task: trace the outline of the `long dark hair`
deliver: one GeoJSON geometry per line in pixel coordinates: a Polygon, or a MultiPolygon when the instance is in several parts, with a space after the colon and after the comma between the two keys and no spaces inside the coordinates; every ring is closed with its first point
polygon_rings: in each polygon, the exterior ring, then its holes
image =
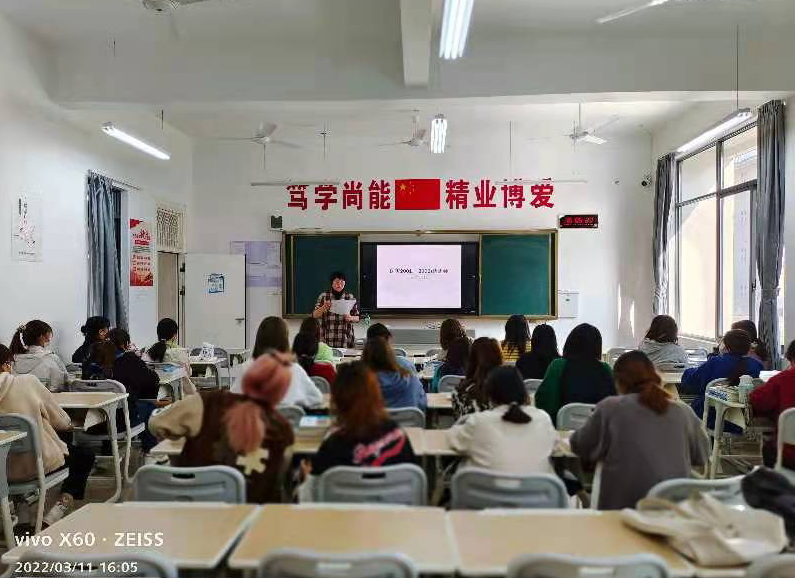
{"type": "Polygon", "coordinates": [[[621,355],[615,362],[613,370],[614,376],[619,393],[623,395],[635,393],[639,394],[639,402],[656,413],[661,415],[667,411],[669,404],[669,397],[662,386],[662,381],[652,362],[642,351],[631,351],[621,355]]]}
{"type": "Polygon", "coordinates": [[[449,366],[455,368],[466,368],[467,362],[469,355],[471,343],[468,337],[458,337],[449,344],[447,351],[447,355],[445,363],[449,366]]]}
{"type": "Polygon", "coordinates": [[[254,349],[251,356],[256,359],[258,357],[268,349],[273,349],[282,353],[287,353],[290,347],[286,322],[280,317],[271,316],[264,319],[260,324],[256,336],[254,349]]]}
{"type": "Polygon", "coordinates": [[[80,329],[81,333],[84,335],[85,341],[89,345],[99,340],[99,332],[104,329],[106,330],[110,328],[110,322],[108,318],[101,316],[93,316],[88,318],[85,324],[80,329]]]}
{"type": "Polygon", "coordinates": [[[388,417],[378,379],[374,372],[362,360],[340,364],[337,368],[337,378],[331,385],[331,404],[334,411],[341,436],[356,439],[362,439],[367,438],[379,429],[388,417]]]}
{"type": "Polygon", "coordinates": [[[513,366],[498,366],[490,371],[486,381],[486,389],[493,406],[509,405],[509,409],[503,414],[502,419],[510,423],[521,424],[527,424],[533,419],[520,408],[528,403],[528,395],[519,371],[513,366]]]}
{"type": "Polygon", "coordinates": [[[546,360],[550,361],[560,357],[555,330],[551,325],[545,324],[540,324],[534,328],[531,339],[531,352],[546,360]]]}
{"type": "Polygon", "coordinates": [[[4,365],[8,363],[11,363],[13,359],[13,355],[9,348],[2,344],[0,344],[0,366],[4,365]]]}
{"type": "Polygon", "coordinates": [[[377,372],[381,371],[388,372],[397,372],[403,377],[410,375],[409,371],[398,363],[394,351],[387,341],[383,337],[367,338],[362,355],[362,359],[373,371],[377,372]]]}
{"type": "MultiPolygon", "coordinates": [[[[84,379],[109,378],[113,378],[113,368],[116,357],[116,345],[112,342],[108,340],[95,342],[91,347],[87,363],[93,375],[84,376],[84,379]]],[[[84,363],[84,374],[86,365],[84,363]]]]}
{"type": "Polygon", "coordinates": [[[158,340],[148,351],[148,355],[152,361],[163,362],[167,349],[167,342],[174,338],[178,334],[179,330],[178,324],[172,318],[163,318],[158,323],[156,329],[158,340]]]}
{"type": "Polygon", "coordinates": [[[747,373],[748,360],[747,356],[751,349],[752,342],[751,337],[746,331],[739,329],[734,329],[727,332],[723,338],[723,342],[728,352],[732,355],[739,356],[738,360],[728,378],[730,386],[735,386],[739,384],[741,376],[747,373]]]}
{"type": "Polygon", "coordinates": [[[564,345],[563,353],[563,357],[567,359],[596,360],[600,360],[602,353],[602,337],[600,331],[595,326],[585,323],[575,327],[569,334],[564,345]]]}
{"type": "Polygon", "coordinates": [[[52,334],[52,329],[50,325],[43,321],[39,320],[32,320],[19,327],[14,334],[11,343],[10,349],[13,355],[28,353],[28,347],[38,345],[39,340],[48,334],[52,334]]]}
{"type": "Polygon", "coordinates": [[[521,315],[512,315],[507,320],[505,326],[505,338],[504,343],[506,350],[514,350],[518,351],[520,355],[525,353],[530,336],[529,326],[526,318],[521,315]]]}
{"type": "Polygon", "coordinates": [[[488,405],[489,397],[485,385],[488,375],[495,367],[502,365],[503,361],[502,352],[499,343],[495,339],[488,337],[479,337],[473,342],[470,350],[470,354],[466,369],[467,371],[465,382],[466,385],[472,385],[475,398],[483,408],[488,405]]]}
{"type": "Polygon", "coordinates": [[[130,335],[126,330],[119,328],[113,328],[108,334],[108,341],[112,343],[116,348],[118,352],[126,351],[130,344],[130,335]]]}
{"type": "Polygon", "coordinates": [[[742,320],[733,323],[731,329],[737,329],[746,331],[749,335],[751,339],[751,351],[763,362],[767,362],[769,358],[767,347],[765,342],[761,341],[758,336],[757,328],[754,322],[750,320],[742,320]]]}
{"type": "Polygon", "coordinates": [[[792,363],[795,363],[795,340],[793,340],[789,345],[786,351],[785,358],[792,363]]]}
{"type": "Polygon", "coordinates": [[[315,357],[318,351],[318,342],[313,334],[302,332],[298,332],[294,339],[292,349],[297,358],[299,365],[309,374],[315,362],[315,357]]]}
{"type": "Polygon", "coordinates": [[[304,319],[301,324],[299,330],[300,333],[308,333],[314,336],[315,340],[319,342],[321,333],[321,326],[319,320],[311,316],[304,319]]]}
{"type": "Polygon", "coordinates": [[[678,327],[676,321],[671,317],[667,315],[659,315],[654,317],[644,338],[660,343],[677,343],[678,339],[678,327]]]}
{"type": "Polygon", "coordinates": [[[466,337],[466,332],[460,321],[454,318],[448,318],[443,321],[440,327],[439,341],[440,345],[443,350],[448,350],[453,341],[461,337],[466,337]]]}

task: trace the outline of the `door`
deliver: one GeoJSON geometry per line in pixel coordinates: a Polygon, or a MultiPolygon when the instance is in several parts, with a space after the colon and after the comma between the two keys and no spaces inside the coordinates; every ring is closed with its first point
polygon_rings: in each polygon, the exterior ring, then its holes
{"type": "Polygon", "coordinates": [[[185,293],[184,297],[185,315],[185,345],[192,348],[200,346],[205,342],[227,349],[240,349],[246,347],[246,330],[245,255],[186,254],[184,264],[185,293]]]}
{"type": "Polygon", "coordinates": [[[158,319],[169,318],[173,319],[179,323],[180,321],[178,313],[178,257],[178,253],[158,252],[157,273],[158,319]]]}

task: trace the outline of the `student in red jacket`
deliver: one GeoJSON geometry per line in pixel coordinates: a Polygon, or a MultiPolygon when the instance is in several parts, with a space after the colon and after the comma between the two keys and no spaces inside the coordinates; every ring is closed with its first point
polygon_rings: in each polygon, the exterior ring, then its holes
{"type": "MultiPolygon", "coordinates": [[[[779,416],[784,410],[795,407],[795,340],[789,344],[786,354],[786,358],[790,363],[790,367],[771,378],[763,385],[755,389],[750,396],[750,404],[756,414],[771,418],[777,422],[779,416]]],[[[766,466],[771,467],[775,465],[777,450],[777,440],[775,436],[763,446],[763,459],[766,466]]],[[[784,446],[783,453],[783,465],[790,469],[795,469],[795,446],[789,444],[784,446]]]]}

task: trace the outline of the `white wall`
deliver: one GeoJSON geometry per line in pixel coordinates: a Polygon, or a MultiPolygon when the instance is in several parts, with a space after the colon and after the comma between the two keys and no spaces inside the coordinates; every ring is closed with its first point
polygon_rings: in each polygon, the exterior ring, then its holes
{"type": "MultiPolygon", "coordinates": [[[[342,210],[340,205],[327,211],[287,209],[287,194],[283,188],[252,188],[250,181],[285,178],[335,178],[361,180],[366,188],[372,178],[461,178],[473,181],[470,204],[474,198],[474,180],[509,177],[508,126],[468,125],[466,138],[461,137],[462,126],[450,126],[459,136],[445,155],[431,155],[425,150],[406,147],[382,148],[334,139],[326,164],[317,150],[287,151],[274,147],[269,151],[268,172],[262,172],[261,152],[252,146],[197,140],[194,150],[194,176],[195,190],[189,234],[190,251],[228,253],[230,240],[280,240],[280,235],[269,230],[269,215],[283,214],[285,230],[317,227],[327,230],[369,231],[376,230],[488,230],[555,228],[558,214],[595,212],[600,214],[600,228],[595,231],[564,231],[560,233],[559,288],[580,291],[580,318],[555,322],[562,343],[571,327],[580,322],[591,322],[603,331],[605,346],[636,344],[651,315],[651,248],[652,190],[640,187],[641,177],[649,171],[651,152],[649,136],[627,137],[600,147],[580,145],[574,157],[570,140],[563,138],[542,141],[514,140],[513,175],[587,178],[588,185],[557,185],[554,209],[469,209],[465,211],[411,212],[342,210]]],[[[249,340],[251,344],[258,323],[264,316],[281,314],[281,297],[250,289],[248,295],[249,340]]],[[[482,334],[503,336],[503,321],[473,320],[466,323],[482,334]]],[[[426,326],[426,320],[389,321],[392,326],[426,326]]]]}
{"type": "MultiPolygon", "coordinates": [[[[43,319],[55,327],[54,347],[68,358],[82,339],[78,327],[85,321],[87,287],[85,225],[85,179],[87,170],[94,170],[139,186],[143,191],[130,193],[132,216],[154,221],[154,198],[162,198],[177,203],[187,203],[191,192],[191,149],[188,139],[171,129],[160,135],[154,119],[109,111],[102,116],[75,115],[52,104],[46,93],[52,78],[48,65],[53,53],[33,41],[0,17],[0,141],[0,222],[0,266],[4,281],[0,286],[0,342],[8,344],[17,325],[33,318],[43,319]],[[11,260],[10,235],[10,205],[12,196],[24,191],[36,192],[43,197],[43,261],[30,263],[11,260]],[[98,129],[104,117],[146,138],[159,139],[172,153],[172,161],[165,163],[153,159],[107,137],[98,129]]],[[[153,288],[144,300],[132,299],[131,331],[133,340],[143,345],[153,340],[156,317],[156,293],[153,288]]]]}

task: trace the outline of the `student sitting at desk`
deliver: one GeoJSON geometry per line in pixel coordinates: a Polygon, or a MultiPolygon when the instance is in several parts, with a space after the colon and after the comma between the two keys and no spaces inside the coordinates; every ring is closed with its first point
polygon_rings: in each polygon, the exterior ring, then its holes
{"type": "Polygon", "coordinates": [[[41,320],[32,320],[18,328],[13,337],[10,348],[14,358],[14,369],[19,374],[28,374],[35,375],[53,392],[61,391],[68,380],[68,376],[65,365],[61,359],[50,348],[53,331],[50,325],[41,320]]]}
{"type": "Polygon", "coordinates": [[[84,343],[73,353],[72,360],[73,363],[81,364],[85,362],[90,353],[90,348],[94,343],[104,341],[110,328],[110,322],[106,317],[98,316],[93,316],[88,318],[86,322],[80,329],[84,337],[84,343]]]}
{"type": "MultiPolygon", "coordinates": [[[[39,432],[45,475],[65,467],[69,467],[69,475],[61,486],[61,493],[55,504],[44,516],[44,524],[51,525],[73,510],[75,500],[83,500],[87,481],[95,460],[93,452],[88,448],[71,445],[71,425],[69,416],[58,404],[54,396],[39,380],[35,375],[13,375],[12,370],[12,354],[6,346],[0,344],[0,414],[21,414],[31,419],[39,432]]],[[[10,453],[7,459],[7,475],[10,482],[19,482],[36,479],[36,462],[32,455],[10,453]]]]}
{"type": "Polygon", "coordinates": [[[336,377],[336,372],[333,364],[326,362],[318,362],[316,358],[318,342],[316,341],[314,336],[308,333],[299,332],[295,337],[293,341],[293,352],[296,356],[298,364],[303,368],[310,377],[323,377],[329,384],[333,383],[336,377]]]}
{"type": "Polygon", "coordinates": [[[529,405],[528,395],[522,377],[514,366],[500,366],[491,371],[485,383],[492,409],[466,415],[447,432],[449,443],[454,450],[467,456],[464,466],[484,468],[498,472],[525,475],[540,473],[554,473],[550,461],[558,436],[549,416],[543,411],[529,405]]]}
{"type": "Polygon", "coordinates": [[[450,345],[457,339],[463,337],[467,337],[466,331],[460,321],[454,318],[448,318],[443,321],[440,327],[439,342],[442,351],[434,356],[433,361],[438,361],[445,362],[450,345]]]}
{"type": "MultiPolygon", "coordinates": [[[[258,329],[252,354],[252,358],[240,366],[243,372],[247,371],[262,354],[270,350],[289,355],[290,349],[287,326],[284,320],[279,317],[267,317],[261,323],[258,329]]],[[[284,405],[296,405],[306,408],[310,408],[318,406],[323,402],[323,397],[321,392],[300,365],[294,363],[289,366],[291,374],[290,386],[281,402],[284,405]]],[[[234,393],[242,393],[242,378],[237,378],[230,389],[234,393]]]]}
{"type": "Polygon", "coordinates": [[[321,340],[321,325],[319,320],[313,317],[307,317],[302,322],[299,331],[301,333],[307,333],[313,336],[314,339],[317,343],[317,353],[314,361],[334,363],[334,357],[332,348],[327,344],[321,340]]]}
{"type": "Polygon", "coordinates": [[[746,331],[749,335],[751,339],[751,349],[748,356],[755,359],[761,363],[765,369],[769,369],[769,357],[766,344],[759,339],[757,328],[754,322],[750,320],[741,320],[733,323],[730,329],[738,329],[746,331]]]}
{"type": "Polygon", "coordinates": [[[470,345],[470,341],[468,337],[464,336],[456,339],[448,346],[446,360],[435,370],[430,390],[437,393],[440,379],[448,375],[461,376],[466,376],[466,364],[469,357],[470,345]]]}
{"type": "Polygon", "coordinates": [[[222,390],[212,390],[187,397],[154,414],[150,421],[150,430],[159,438],[186,439],[182,452],[174,461],[181,467],[196,467],[221,464],[238,469],[246,479],[247,501],[251,503],[281,502],[282,474],[289,457],[284,456],[294,441],[294,435],[290,424],[277,410],[290,386],[292,365],[288,356],[277,352],[263,352],[256,358],[240,380],[241,395],[222,390]]]}
{"type": "MultiPolygon", "coordinates": [[[[95,344],[92,348],[88,363],[84,365],[84,379],[112,379],[124,385],[128,395],[128,412],[131,426],[147,423],[156,406],[152,400],[157,398],[160,385],[158,374],[147,366],[135,351],[130,350],[130,336],[124,329],[114,328],[108,333],[108,341],[95,344]]],[[[140,436],[143,453],[147,454],[158,442],[146,429],[140,436]]],[[[124,412],[120,407],[117,411],[117,431],[125,431],[124,412]]],[[[107,424],[98,424],[86,431],[91,434],[101,434],[107,432],[107,424]]]]}
{"type": "MultiPolygon", "coordinates": [[[[700,419],[703,415],[707,384],[717,379],[727,379],[730,386],[738,386],[741,376],[746,375],[757,378],[763,369],[762,364],[758,361],[748,356],[752,344],[751,337],[743,330],[731,330],[724,335],[722,342],[725,350],[722,354],[711,358],[697,368],[689,368],[683,373],[679,390],[681,394],[698,396],[691,404],[692,409],[700,419]]],[[[724,426],[727,433],[740,433],[740,427],[728,422],[724,426]]],[[[711,428],[714,423],[714,410],[711,410],[707,420],[711,428]]]]}
{"type": "Polygon", "coordinates": [[[496,339],[485,337],[480,337],[473,342],[470,351],[465,379],[460,382],[452,394],[452,402],[453,414],[456,420],[467,414],[488,409],[490,404],[488,395],[485,387],[486,379],[491,370],[503,364],[500,346],[496,339]]]}
{"type": "Polygon", "coordinates": [[[426,394],[416,373],[410,371],[404,366],[398,363],[394,351],[387,341],[381,337],[367,338],[362,355],[362,359],[372,371],[376,372],[385,404],[388,408],[396,408],[415,407],[423,411],[427,410],[427,401],[426,394]]]}
{"type": "Polygon", "coordinates": [[[575,327],[570,333],[564,345],[563,357],[554,361],[550,364],[543,381],[535,395],[535,405],[547,412],[556,425],[558,409],[570,403],[579,403],[596,404],[603,399],[616,393],[611,370],[607,364],[601,361],[602,349],[602,339],[599,330],[594,326],[584,323],[575,327]]]}
{"type": "MultiPolygon", "coordinates": [[[[380,338],[385,340],[390,349],[394,349],[394,338],[391,332],[387,326],[381,323],[376,323],[367,328],[366,339],[368,340],[380,338]]],[[[416,373],[416,368],[414,362],[403,356],[396,356],[397,364],[412,373],[416,373]]]]}
{"type": "Polygon", "coordinates": [[[524,379],[543,379],[549,366],[552,362],[560,357],[558,350],[557,338],[553,326],[546,324],[539,324],[534,328],[531,339],[531,349],[519,358],[516,365],[524,379]]]}
{"type": "Polygon", "coordinates": [[[601,489],[598,499],[599,509],[608,510],[631,508],[656,484],[667,479],[690,477],[692,467],[705,465],[711,447],[700,421],[685,404],[672,400],[662,387],[661,378],[646,355],[638,350],[622,354],[614,365],[614,374],[620,395],[609,397],[598,403],[594,412],[585,424],[573,434],[570,441],[572,451],[583,459],[595,463],[602,462],[601,489]]]}
{"type": "Polygon", "coordinates": [[[530,335],[529,326],[526,318],[521,315],[512,315],[507,320],[505,326],[505,338],[501,344],[503,360],[506,364],[510,362],[515,363],[527,350],[528,345],[530,341],[530,335]]]}
{"type": "Polygon", "coordinates": [[[311,460],[302,462],[302,473],[305,479],[299,490],[300,502],[313,500],[314,486],[318,477],[328,470],[336,466],[375,467],[418,462],[409,438],[401,427],[388,417],[376,374],[363,362],[355,361],[339,365],[336,382],[331,386],[331,402],[336,418],[335,424],[311,460]]]}
{"type": "MultiPolygon", "coordinates": [[[[785,410],[795,407],[795,340],[788,345],[785,357],[790,364],[788,368],[772,377],[764,384],[753,390],[750,395],[749,402],[756,415],[769,417],[774,420],[777,428],[779,415],[785,410]]],[[[775,436],[767,440],[763,448],[763,456],[764,464],[768,467],[774,467],[777,456],[777,431],[775,436]]],[[[783,466],[795,471],[795,446],[786,443],[783,448],[783,466]]]]}
{"type": "Polygon", "coordinates": [[[187,395],[196,393],[197,389],[189,377],[192,372],[189,355],[185,348],[181,348],[178,343],[179,333],[179,326],[173,319],[167,318],[163,318],[158,323],[156,329],[158,341],[147,350],[147,355],[150,360],[155,363],[169,363],[182,366],[185,370],[188,376],[181,378],[181,385],[183,393],[187,395]]]}
{"type": "Polygon", "coordinates": [[[675,320],[667,315],[657,315],[652,321],[644,339],[637,348],[647,355],[654,365],[669,364],[686,365],[689,357],[683,347],[678,344],[678,327],[675,320]]]}

